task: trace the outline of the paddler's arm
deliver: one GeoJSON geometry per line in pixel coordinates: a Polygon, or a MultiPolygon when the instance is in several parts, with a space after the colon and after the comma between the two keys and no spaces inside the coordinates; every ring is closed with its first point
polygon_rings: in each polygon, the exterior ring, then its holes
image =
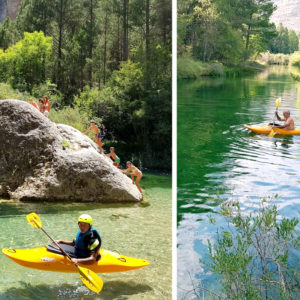
{"type": "Polygon", "coordinates": [[[86,258],[73,258],[71,259],[74,264],[79,263],[84,263],[95,262],[97,259],[97,255],[99,254],[95,253],[92,253],[90,257],[86,258]]]}
{"type": "Polygon", "coordinates": [[[275,113],[278,120],[280,121],[284,121],[284,119],[282,119],[279,115],[277,111],[275,113]]]}
{"type": "Polygon", "coordinates": [[[68,241],[60,240],[55,241],[59,244],[61,243],[62,244],[71,245],[69,246],[74,246],[75,245],[74,241],[68,241]]]}

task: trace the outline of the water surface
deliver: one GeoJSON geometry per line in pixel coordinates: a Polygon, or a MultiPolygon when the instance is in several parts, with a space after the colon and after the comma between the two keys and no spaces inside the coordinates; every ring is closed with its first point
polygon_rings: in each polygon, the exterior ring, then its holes
{"type": "Polygon", "coordinates": [[[258,207],[263,197],[272,198],[278,194],[279,198],[273,201],[279,208],[279,213],[287,217],[300,217],[300,136],[276,136],[272,138],[251,133],[244,128],[244,124],[252,124],[272,121],[274,114],[276,98],[281,97],[282,103],[279,110],[289,109],[296,122],[300,125],[300,86],[293,81],[285,67],[273,67],[251,77],[241,78],[220,79],[204,78],[200,80],[179,82],[178,87],[178,291],[179,299],[188,297],[188,292],[195,286],[203,285],[210,290],[216,290],[218,278],[208,270],[200,263],[199,258],[205,258],[208,252],[207,239],[214,239],[216,227],[209,222],[208,216],[215,217],[218,225],[225,225],[223,218],[215,214],[221,202],[227,200],[238,199],[245,213],[249,212],[258,207]]]}
{"type": "Polygon", "coordinates": [[[172,254],[171,243],[171,176],[165,176],[145,174],[141,182],[146,191],[146,199],[150,205],[134,204],[112,205],[104,204],[81,204],[15,203],[11,201],[0,200],[0,248],[32,248],[50,243],[48,238],[40,231],[31,227],[27,222],[25,216],[29,213],[35,211],[40,217],[44,227],[55,239],[74,240],[78,229],[77,219],[80,214],[87,213],[93,217],[94,225],[102,235],[102,249],[117,250],[124,255],[146,259],[150,262],[149,266],[138,270],[120,273],[99,274],[104,282],[104,287],[100,295],[96,296],[83,286],[78,274],[68,274],[42,271],[21,267],[0,254],[0,299],[24,300],[41,299],[171,299],[171,258],[172,254]]]}

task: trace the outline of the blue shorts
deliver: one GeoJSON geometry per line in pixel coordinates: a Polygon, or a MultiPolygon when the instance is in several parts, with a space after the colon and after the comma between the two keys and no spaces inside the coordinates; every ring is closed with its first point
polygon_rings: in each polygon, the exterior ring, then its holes
{"type": "Polygon", "coordinates": [[[96,134],[97,139],[98,138],[102,138],[102,136],[100,132],[98,135],[96,134]]]}

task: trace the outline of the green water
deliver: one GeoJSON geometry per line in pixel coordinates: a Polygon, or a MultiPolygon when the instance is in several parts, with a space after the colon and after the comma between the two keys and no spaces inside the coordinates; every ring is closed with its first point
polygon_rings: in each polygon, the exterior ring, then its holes
{"type": "Polygon", "coordinates": [[[276,98],[281,97],[283,101],[279,110],[289,109],[299,127],[300,107],[300,87],[290,76],[286,67],[272,67],[259,74],[244,78],[219,79],[205,78],[195,81],[178,82],[178,271],[178,293],[179,299],[192,297],[193,293],[187,293],[192,289],[201,285],[210,290],[217,291],[219,278],[213,274],[200,263],[199,259],[205,259],[208,252],[208,246],[207,239],[215,240],[216,227],[209,222],[208,215],[215,217],[218,225],[225,225],[223,218],[215,214],[221,202],[230,199],[240,199],[242,210],[246,213],[258,207],[262,197],[281,196],[273,202],[278,205],[280,214],[289,217],[296,217],[300,219],[300,136],[275,136],[272,140],[266,136],[253,134],[244,128],[244,124],[268,122],[272,121],[274,114],[276,98]]]}
{"type": "Polygon", "coordinates": [[[141,182],[142,186],[146,191],[146,199],[150,205],[132,204],[118,205],[80,204],[14,203],[10,201],[0,201],[0,248],[32,248],[50,243],[48,238],[40,231],[31,227],[27,222],[25,216],[34,210],[40,217],[46,230],[56,239],[73,240],[78,230],[77,219],[80,214],[87,213],[94,218],[94,227],[98,229],[102,237],[102,249],[117,250],[123,255],[146,259],[150,262],[149,266],[138,270],[120,273],[112,273],[100,274],[104,282],[104,287],[100,295],[96,296],[82,285],[79,275],[40,271],[19,266],[0,253],[0,299],[103,299],[171,299],[172,248],[171,243],[171,176],[166,176],[145,174],[141,182]]]}

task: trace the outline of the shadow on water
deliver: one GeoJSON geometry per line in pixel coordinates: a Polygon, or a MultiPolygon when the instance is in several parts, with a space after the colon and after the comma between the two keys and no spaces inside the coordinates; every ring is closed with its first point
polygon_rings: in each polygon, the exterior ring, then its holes
{"type": "Polygon", "coordinates": [[[145,284],[136,283],[131,281],[127,282],[117,281],[108,281],[104,283],[103,289],[99,295],[97,295],[82,286],[78,287],[74,287],[74,285],[69,284],[55,285],[49,286],[51,285],[42,284],[33,286],[24,282],[21,282],[22,287],[15,288],[11,288],[0,294],[0,300],[13,300],[56,299],[103,299],[107,300],[112,299],[127,299],[127,297],[125,296],[142,294],[152,290],[152,288],[145,284]]]}

